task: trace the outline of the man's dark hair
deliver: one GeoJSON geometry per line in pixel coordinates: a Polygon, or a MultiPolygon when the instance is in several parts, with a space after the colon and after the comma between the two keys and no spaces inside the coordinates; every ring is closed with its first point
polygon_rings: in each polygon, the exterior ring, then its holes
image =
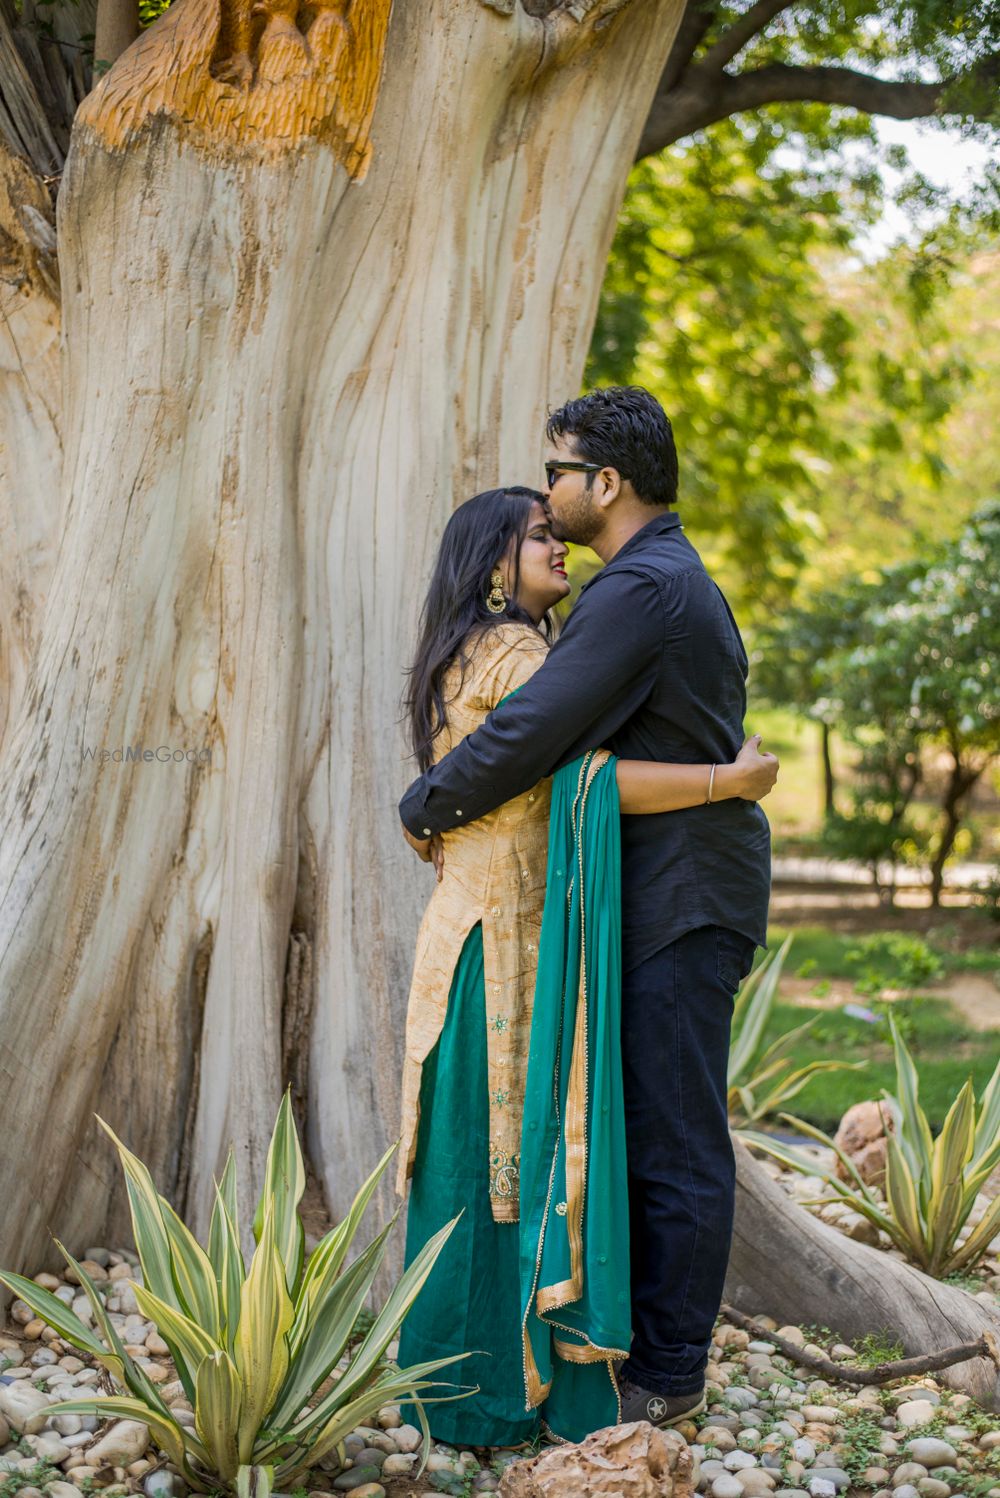
{"type": "Polygon", "coordinates": [[[546,428],[549,439],[572,438],[580,458],[616,469],[632,486],[638,498],[649,505],[668,506],[677,503],[678,461],[671,424],[659,402],[642,387],[607,387],[570,401],[550,414],[546,428]]]}

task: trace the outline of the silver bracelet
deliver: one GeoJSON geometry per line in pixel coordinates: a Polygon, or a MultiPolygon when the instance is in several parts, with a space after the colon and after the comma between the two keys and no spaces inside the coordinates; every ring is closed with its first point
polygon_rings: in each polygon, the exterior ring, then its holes
{"type": "Polygon", "coordinates": [[[715,772],[717,767],[714,763],[711,767],[709,783],[706,804],[712,804],[712,797],[713,793],[715,772]]]}

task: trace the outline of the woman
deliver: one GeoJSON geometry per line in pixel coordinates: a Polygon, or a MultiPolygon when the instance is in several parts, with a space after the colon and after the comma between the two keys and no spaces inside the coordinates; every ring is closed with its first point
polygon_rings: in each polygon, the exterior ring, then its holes
{"type": "MultiPolygon", "coordinates": [[[[628,1350],[627,1213],[618,1021],[618,816],[672,811],[734,796],[759,800],[773,785],[777,763],[752,740],[731,765],[681,765],[615,760],[603,750],[589,754],[495,811],[443,835],[439,879],[420,929],[407,1020],[399,1189],[412,1176],[407,1235],[407,1263],[448,1219],[463,1214],[402,1330],[399,1361],[407,1367],[453,1353],[475,1352],[453,1375],[479,1388],[471,1397],[435,1406],[431,1426],[437,1439],[468,1445],[510,1445],[532,1438],[542,1417],[555,1434],[573,1439],[615,1419],[618,1406],[612,1364],[628,1350]]],[[[550,609],[569,593],[564,545],[552,536],[541,493],[509,487],[479,494],[456,510],[446,527],[426,600],[407,702],[414,753],[422,770],[444,755],[535,673],[546,656],[550,609]]]]}

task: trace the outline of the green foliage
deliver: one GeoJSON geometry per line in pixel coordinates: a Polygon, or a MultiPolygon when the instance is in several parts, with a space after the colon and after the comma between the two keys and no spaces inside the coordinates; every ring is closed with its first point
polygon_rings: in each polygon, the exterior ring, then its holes
{"type": "Polygon", "coordinates": [[[954,846],[969,791],[1000,749],[1000,686],[992,663],[1000,654],[1000,501],[985,505],[945,549],[818,594],[759,635],[755,651],[755,685],[772,701],[794,704],[810,715],[837,727],[857,748],[853,806],[830,817],[825,836],[832,849],[867,861],[877,873],[880,859],[918,858],[929,845],[910,815],[913,797],[924,773],[923,754],[945,749],[953,766],[943,785],[941,822],[933,851],[939,869],[954,846]]]}
{"type": "Polygon", "coordinates": [[[845,956],[856,974],[854,982],[857,992],[876,997],[887,987],[914,988],[937,981],[943,974],[944,966],[939,956],[920,937],[897,931],[881,931],[863,937],[845,956]]]}
{"type": "Polygon", "coordinates": [[[803,546],[815,530],[813,460],[839,452],[842,441],[824,418],[824,397],[845,379],[855,326],[826,294],[816,258],[848,249],[855,222],[852,206],[864,217],[873,212],[878,182],[866,173],[855,182],[845,172],[836,185],[823,173],[824,112],[802,109],[816,144],[805,166],[783,163],[781,148],[789,136],[786,122],[771,114],[723,122],[686,145],[640,163],[633,171],[605,281],[586,377],[589,384],[637,382],[655,392],[671,415],[682,457],[685,515],[717,563],[728,561],[748,594],[787,591],[804,559],[803,546]]]}
{"type": "Polygon", "coordinates": [[[817,1164],[815,1158],[760,1134],[743,1130],[743,1140],[803,1174],[822,1177],[834,1190],[837,1197],[878,1227],[917,1266],[938,1277],[973,1267],[983,1257],[1000,1225],[1000,1197],[994,1200],[961,1245],[957,1241],[986,1180],[1000,1162],[1000,1061],[977,1102],[971,1079],[967,1080],[952,1105],[936,1140],[919,1099],[919,1076],[910,1054],[894,1023],[890,1020],[896,1064],[896,1093],[884,1093],[887,1124],[887,1156],[884,1203],[862,1179],[852,1161],[828,1135],[789,1115],[782,1115],[789,1124],[833,1150],[848,1176],[847,1182],[817,1164]]]}
{"type": "Polygon", "coordinates": [[[878,1367],[891,1362],[898,1361],[905,1356],[905,1350],[902,1344],[890,1330],[886,1329],[866,1334],[854,1343],[857,1353],[856,1363],[864,1367],[878,1367]]]}
{"type": "Polygon", "coordinates": [[[817,1021],[811,1020],[784,1033],[769,1044],[765,1044],[765,1034],[771,1017],[784,963],[792,942],[790,935],[777,952],[769,954],[747,977],[736,996],[733,1019],[733,1032],[727,1076],[729,1114],[749,1122],[755,1122],[777,1112],[802,1091],[812,1077],[819,1073],[864,1065],[825,1058],[797,1066],[789,1053],[817,1021]]]}
{"type": "Polygon", "coordinates": [[[111,1373],[123,1392],[99,1401],[84,1398],[55,1405],[52,1411],[138,1419],[148,1425],[152,1439],[196,1492],[230,1491],[242,1498],[267,1498],[275,1484],[286,1491],[330,1452],[341,1452],[344,1437],[386,1403],[405,1395],[413,1399],[428,1438],[419,1391],[437,1386],[429,1376],[459,1359],[450,1356],[401,1371],[384,1356],[455,1225],[447,1224],[414,1259],[358,1343],[355,1335],[365,1302],[382,1261],[392,1222],[345,1268],[364,1212],[391,1156],[391,1149],[362,1187],[344,1221],[325,1235],[305,1264],[299,1207],[306,1176],[288,1094],[278,1115],[268,1155],[264,1186],[254,1220],[255,1253],[246,1268],[240,1246],[233,1153],[218,1185],[206,1252],[156,1190],[147,1169],[112,1133],[124,1170],[143,1283],[133,1287],[137,1302],[166,1343],[195,1414],[194,1430],[179,1424],[150,1379],[124,1348],[92,1279],[60,1244],[90,1302],[100,1338],[54,1295],[17,1273],[0,1273],[0,1280],[71,1344],[91,1355],[111,1373]],[[346,1353],[348,1361],[326,1393],[319,1392],[346,1353]]]}

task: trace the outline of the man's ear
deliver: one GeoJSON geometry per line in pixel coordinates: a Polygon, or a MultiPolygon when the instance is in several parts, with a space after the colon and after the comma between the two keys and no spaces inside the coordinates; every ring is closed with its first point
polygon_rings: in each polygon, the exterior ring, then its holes
{"type": "Polygon", "coordinates": [[[617,499],[621,492],[621,477],[617,470],[610,468],[603,468],[595,476],[595,497],[598,505],[602,508],[606,508],[617,499]]]}

